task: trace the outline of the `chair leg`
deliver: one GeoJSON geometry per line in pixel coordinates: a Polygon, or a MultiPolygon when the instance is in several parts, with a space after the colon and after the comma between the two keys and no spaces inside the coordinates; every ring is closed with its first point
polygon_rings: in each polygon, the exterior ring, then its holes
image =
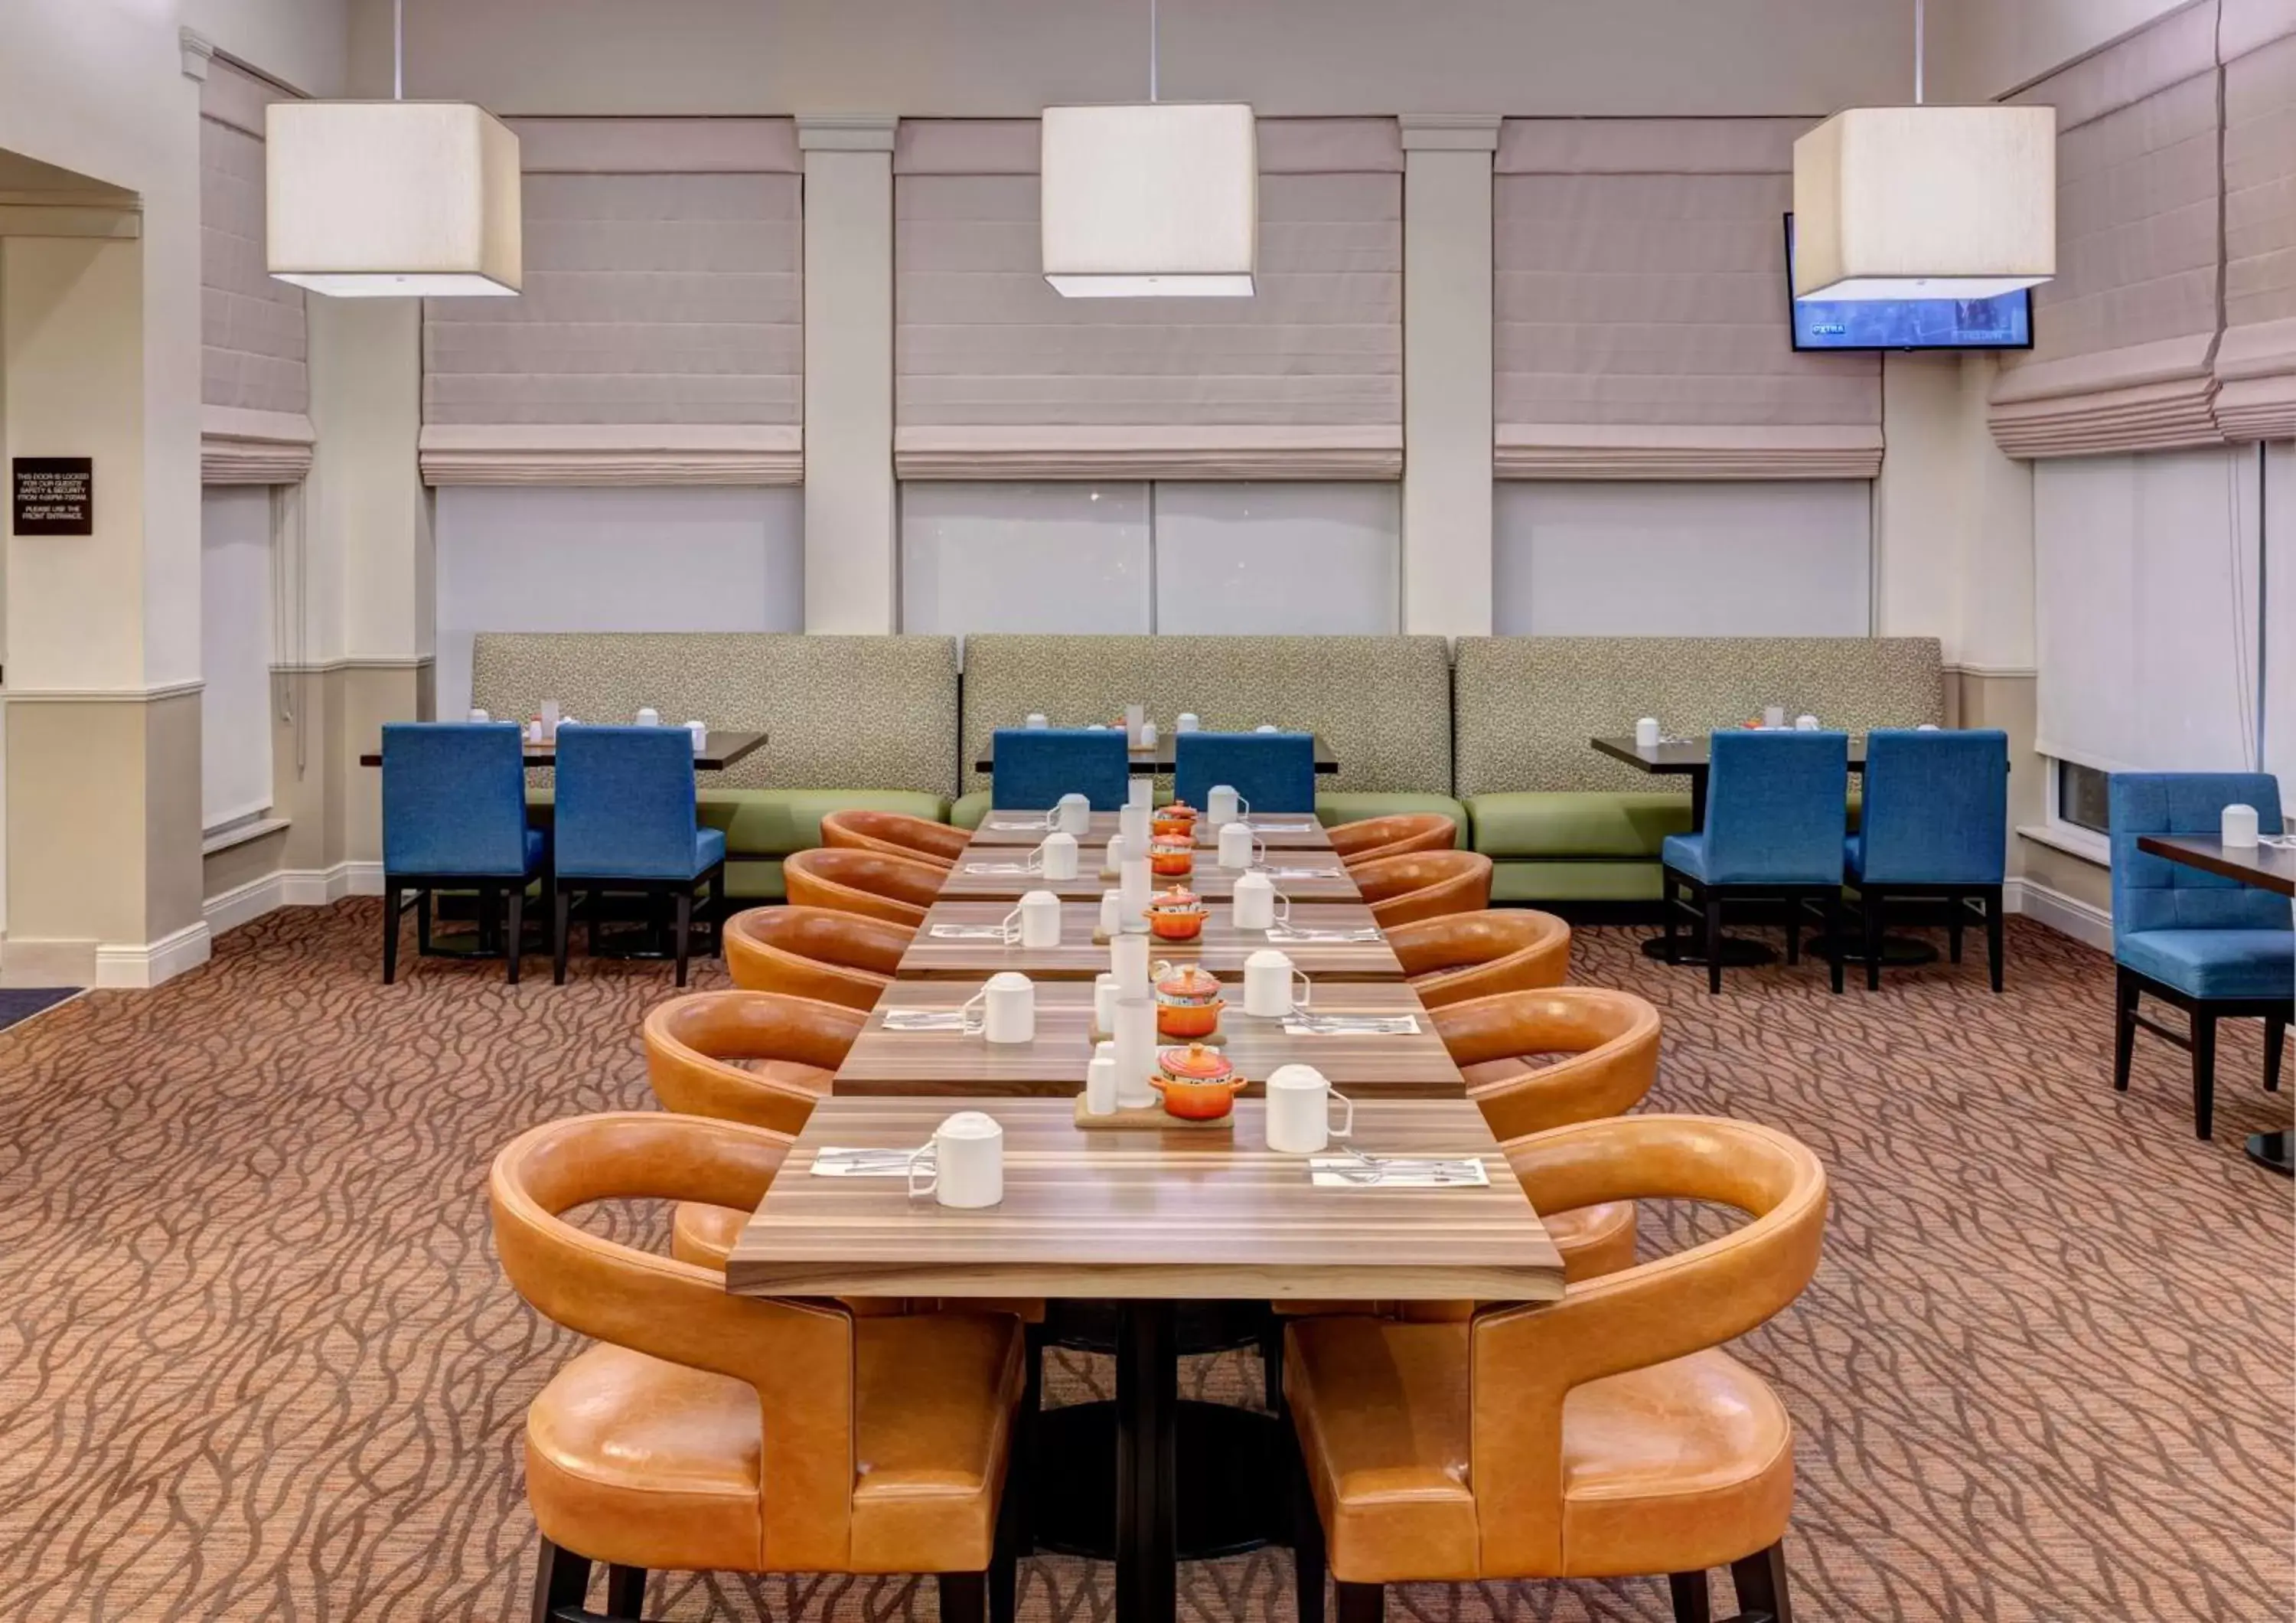
{"type": "Polygon", "coordinates": [[[1792,1623],[1790,1592],[1783,1543],[1731,1564],[1740,1610],[1740,1623],[1792,1623]]]}
{"type": "Polygon", "coordinates": [[[2202,1006],[2194,1008],[2190,1019],[2191,1059],[2196,1138],[2206,1141],[2212,1136],[2216,1016],[2202,1006]]]}
{"type": "Polygon", "coordinates": [[[675,984],[681,988],[686,985],[693,899],[690,886],[679,888],[675,898],[675,984]]]}
{"type": "Polygon", "coordinates": [[[2282,1065],[2288,1022],[2285,1017],[2267,1016],[2264,1037],[2264,1086],[2267,1092],[2278,1092],[2280,1085],[2282,1065]]]}
{"type": "Polygon", "coordinates": [[[1672,872],[1662,869],[1661,876],[1662,895],[1662,936],[1665,945],[1665,959],[1661,961],[1675,962],[1677,948],[1677,887],[1672,872]]]}
{"type": "Polygon", "coordinates": [[[1265,1405],[1272,1414],[1281,1417],[1285,1414],[1283,1376],[1283,1355],[1285,1330],[1284,1319],[1271,1313],[1269,1322],[1263,1327],[1259,1338],[1259,1353],[1263,1367],[1263,1391],[1265,1405]]]}
{"type": "Polygon", "coordinates": [[[2004,991],[2005,958],[2004,952],[2004,903],[2003,886],[1994,886],[1989,889],[1985,899],[1988,960],[1991,992],[1997,994],[2004,991]]]}
{"type": "Polygon", "coordinates": [[[1801,902],[1799,897],[1788,897],[1788,912],[1785,927],[1786,943],[1785,962],[1789,967],[1798,965],[1800,960],[1801,902]]]}
{"type": "Polygon", "coordinates": [[[1824,902],[1824,929],[1834,948],[1830,956],[1829,973],[1831,993],[1840,995],[1844,990],[1845,961],[1841,895],[1838,886],[1828,893],[1824,902]]]}
{"type": "Polygon", "coordinates": [[[1337,1599],[1337,1623],[1384,1623],[1384,1585],[1370,1583],[1351,1583],[1342,1581],[1335,1585],[1337,1599]]]}
{"type": "Polygon", "coordinates": [[[496,909],[497,899],[494,887],[481,884],[477,890],[479,950],[482,956],[496,950],[495,935],[498,916],[496,909]]]}
{"type": "Polygon", "coordinates": [[[554,1623],[562,1610],[570,1609],[578,1613],[585,1605],[592,1562],[586,1558],[575,1555],[544,1537],[540,1542],[531,1623],[554,1623]]]}
{"type": "Polygon", "coordinates": [[[418,892],[416,902],[418,952],[427,955],[432,949],[433,917],[432,893],[425,889],[418,892]]]}
{"type": "Polygon", "coordinates": [[[1723,949],[1722,912],[1720,898],[1710,887],[1706,894],[1704,902],[1704,933],[1710,994],[1718,995],[1722,989],[1723,949]]]}
{"type": "Polygon", "coordinates": [[[985,1572],[943,1572],[938,1576],[940,1623],[987,1623],[987,1584],[985,1572]]]}
{"type": "Polygon", "coordinates": [[[642,1623],[646,1576],[645,1569],[619,1565],[609,1567],[606,1614],[617,1623],[642,1623]]]}
{"type": "Polygon", "coordinates": [[[1669,1581],[1674,1623],[1711,1623],[1711,1603],[1708,1573],[1702,1569],[1694,1572],[1670,1574],[1669,1581]]]}
{"type": "Polygon", "coordinates": [[[1959,966],[1964,960],[1964,919],[1962,897],[1956,895],[1948,900],[1948,927],[1949,963],[1959,966]]]}
{"type": "Polygon", "coordinates": [[[554,985],[565,985],[568,963],[571,893],[553,878],[552,885],[554,985]]]}
{"type": "Polygon", "coordinates": [[[516,985],[520,981],[523,934],[525,892],[524,882],[515,882],[510,886],[507,902],[506,937],[507,984],[516,985]]]}
{"type": "Polygon", "coordinates": [[[382,941],[382,978],[385,985],[394,984],[396,972],[400,924],[401,886],[386,882],[383,894],[382,941]]]}
{"type": "Polygon", "coordinates": [[[990,1623],[1013,1623],[1017,1611],[1018,1564],[1029,1538],[1028,1497],[1016,1455],[1007,1471],[1004,1492],[999,1500],[991,1560],[986,1577],[988,1618],[990,1623]]]}
{"type": "Polygon", "coordinates": [[[1285,1440],[1294,1442],[1294,1454],[1290,1473],[1292,1491],[1292,1538],[1295,1565],[1297,1623],[1324,1623],[1325,1612],[1326,1550],[1320,1513],[1308,1483],[1304,1462],[1298,1456],[1293,1435],[1287,1425],[1285,1440]]]}
{"type": "Polygon", "coordinates": [[[1863,894],[1863,943],[1866,961],[1865,966],[1867,991],[1880,991],[1882,952],[1882,899],[1879,892],[1869,890],[1863,894]]]}
{"type": "Polygon", "coordinates": [[[707,951],[710,956],[723,958],[722,935],[724,922],[727,915],[726,875],[722,865],[712,873],[709,890],[707,951]]]}
{"type": "Polygon", "coordinates": [[[2114,1091],[2126,1092],[2129,1086],[2136,1018],[2141,987],[2136,976],[2129,969],[2117,967],[2114,1091]]]}

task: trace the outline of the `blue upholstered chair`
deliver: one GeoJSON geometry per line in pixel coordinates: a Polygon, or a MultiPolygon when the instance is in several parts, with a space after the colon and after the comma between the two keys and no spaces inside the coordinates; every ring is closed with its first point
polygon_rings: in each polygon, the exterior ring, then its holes
{"type": "Polygon", "coordinates": [[[1177,800],[1201,810],[1206,805],[1210,789],[1216,785],[1232,786],[1255,812],[1313,813],[1315,810],[1314,740],[1311,734],[1293,732],[1263,733],[1193,732],[1175,736],[1175,794],[1177,800]]]}
{"type": "Polygon", "coordinates": [[[1094,812],[1114,812],[1123,807],[1128,793],[1129,757],[1124,732],[1112,729],[998,729],[993,738],[992,806],[998,809],[1042,810],[1054,807],[1065,794],[1085,793],[1094,812]]]}
{"type": "Polygon", "coordinates": [[[709,887],[708,915],[714,922],[723,915],[726,841],[722,830],[698,827],[691,736],[681,728],[584,725],[561,729],[556,744],[555,836],[557,859],[554,877],[554,974],[562,985],[567,962],[571,899],[576,893],[636,893],[670,899],[675,907],[676,984],[685,985],[695,886],[706,880],[709,887]]]}
{"type": "Polygon", "coordinates": [[[381,729],[381,791],[383,847],[383,980],[394,981],[403,894],[415,891],[422,944],[427,949],[432,892],[476,889],[480,898],[480,948],[493,945],[496,907],[507,894],[507,976],[512,984],[518,982],[525,891],[544,868],[548,840],[527,824],[522,734],[515,723],[387,723],[381,729]]]}
{"type": "Polygon", "coordinates": [[[1885,901],[1893,896],[1943,898],[1948,906],[1949,957],[1961,962],[1964,919],[1971,902],[1980,903],[1987,931],[1990,985],[1997,993],[2003,989],[2003,891],[2005,877],[2008,758],[2006,733],[1999,729],[1935,730],[1875,729],[1867,734],[1860,832],[1845,841],[1848,881],[1858,896],[1863,918],[1867,986],[1879,988],[1885,901]]]}
{"type": "MultiPolygon", "coordinates": [[[[1763,731],[1717,730],[1710,739],[1710,777],[1704,827],[1696,833],[1667,836],[1661,847],[1666,942],[1672,957],[1679,891],[1687,890],[1702,915],[1710,993],[1720,992],[1723,952],[1721,904],[1733,898],[1784,899],[1787,902],[1787,962],[1799,962],[1800,911],[1807,903],[1818,903],[1828,935],[1839,941],[1848,784],[1847,734],[1837,731],[1763,731]]],[[[1838,952],[1832,959],[1832,990],[1842,990],[1842,960],[1838,952]]]]}
{"type": "Polygon", "coordinates": [[[2296,934],[2286,898],[2140,851],[2137,840],[2144,835],[2219,836],[2223,808],[2243,803],[2257,810],[2261,832],[2276,832],[2281,826],[2279,786],[2274,775],[2263,773],[2114,773],[2109,790],[2112,919],[2117,973],[2116,1091],[2128,1089],[2136,1030],[2140,1025],[2190,1051],[2197,1137],[2212,1134],[2215,1027],[2219,1017],[2261,1017],[2266,1021],[2265,1086],[2276,1089],[2286,1031],[2296,996],[2296,934]],[[2178,1034],[2140,1015],[2138,1000],[2145,993],[2187,1010],[2189,1034],[2178,1034]]]}

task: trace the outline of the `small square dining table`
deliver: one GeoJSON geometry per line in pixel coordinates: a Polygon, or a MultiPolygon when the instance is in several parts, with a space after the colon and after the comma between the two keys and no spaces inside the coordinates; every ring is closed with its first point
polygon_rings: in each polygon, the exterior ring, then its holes
{"type": "MultiPolygon", "coordinates": [[[[693,754],[693,767],[698,770],[719,770],[736,763],[768,743],[770,735],[764,731],[712,729],[706,733],[703,746],[693,754]]],[[[555,744],[527,742],[523,747],[523,765],[529,769],[554,767],[555,744]]],[[[361,754],[360,762],[364,767],[380,767],[383,762],[379,749],[361,754]]]]}
{"type": "MultiPolygon", "coordinates": [[[[1004,968],[1021,971],[1037,980],[1092,980],[1110,965],[1109,947],[1094,940],[1100,910],[1096,902],[1062,902],[1061,942],[1051,948],[1033,948],[984,937],[935,937],[936,926],[978,927],[997,924],[1014,910],[1007,902],[942,901],[934,904],[897,966],[896,978],[980,978],[1004,968]]],[[[1238,930],[1229,904],[1213,903],[1198,940],[1169,943],[1149,935],[1152,958],[1200,963],[1218,976],[1240,976],[1250,952],[1271,945],[1279,946],[1309,976],[1392,981],[1403,979],[1402,966],[1384,937],[1346,941],[1285,940],[1280,932],[1238,930]]],[[[1293,925],[1306,931],[1354,931],[1377,928],[1369,907],[1360,903],[1296,904],[1290,912],[1293,925]]]]}
{"type": "MultiPolygon", "coordinates": [[[[1269,851],[1332,850],[1328,830],[1310,813],[1253,813],[1239,819],[1253,828],[1262,845],[1269,851]]],[[[1044,811],[990,810],[972,834],[972,846],[1035,846],[1049,832],[1044,811]]],[[[1107,840],[1119,831],[1118,812],[1093,812],[1078,845],[1086,848],[1104,848],[1107,840]]],[[[1201,849],[1217,848],[1218,830],[1203,825],[1210,820],[1199,819],[1197,843],[1201,849]]]]}
{"type": "MultiPolygon", "coordinates": [[[[1641,746],[1631,737],[1592,737],[1588,742],[1595,750],[1644,772],[1657,776],[1688,776],[1690,782],[1692,806],[1691,832],[1702,831],[1710,762],[1710,733],[1689,738],[1667,738],[1653,746],[1641,746]]],[[[1849,771],[1862,776],[1866,763],[1864,737],[1856,736],[1848,742],[1849,771]]]]}
{"type": "MultiPolygon", "coordinates": [[[[1157,744],[1145,747],[1136,747],[1128,751],[1128,769],[1134,774],[1170,774],[1176,768],[1176,734],[1160,733],[1157,744]]],[[[1339,770],[1338,761],[1320,734],[1313,735],[1312,746],[1315,772],[1319,775],[1335,775],[1339,770]]],[[[993,742],[983,749],[974,762],[974,770],[994,775],[993,742]]]]}

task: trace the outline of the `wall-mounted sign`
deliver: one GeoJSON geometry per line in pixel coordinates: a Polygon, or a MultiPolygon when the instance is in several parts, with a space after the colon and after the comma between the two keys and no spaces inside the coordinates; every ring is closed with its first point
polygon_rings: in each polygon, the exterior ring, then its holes
{"type": "Polygon", "coordinates": [[[12,459],[12,531],[17,536],[91,536],[93,532],[93,483],[92,457],[17,457],[12,459]]]}

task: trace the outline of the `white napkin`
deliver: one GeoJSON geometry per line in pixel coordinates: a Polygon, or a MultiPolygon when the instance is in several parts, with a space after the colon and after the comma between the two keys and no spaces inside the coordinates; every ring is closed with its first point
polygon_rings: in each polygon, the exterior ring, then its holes
{"type": "Polygon", "coordinates": [[[1314,928],[1277,926],[1266,932],[1267,939],[1272,943],[1333,943],[1374,942],[1382,940],[1382,933],[1374,927],[1344,929],[1314,928]]]}
{"type": "Polygon", "coordinates": [[[962,1010],[939,1010],[906,1009],[890,1010],[883,1016],[882,1028],[888,1031],[906,1032],[945,1031],[962,1031],[964,1027],[964,1016],[962,1010]]]}
{"type": "Polygon", "coordinates": [[[1027,875],[1037,871],[1025,862],[974,861],[966,863],[962,870],[967,873],[994,875],[1027,875]]]}
{"type": "Polygon", "coordinates": [[[1042,819],[1021,821],[999,820],[988,822],[983,826],[988,829],[1003,832],[1046,831],[1048,827],[1042,819]]]}
{"type": "Polygon", "coordinates": [[[1354,1034],[1418,1034],[1421,1029],[1415,1016],[1406,1014],[1392,1016],[1365,1015],[1317,1015],[1296,1011],[1285,1019],[1284,1029],[1287,1035],[1306,1036],[1354,1034]]]}
{"type": "Polygon", "coordinates": [[[1314,831],[1319,825],[1313,822],[1300,822],[1285,823],[1260,822],[1250,825],[1256,832],[1263,834],[1303,834],[1314,831]]]}
{"type": "Polygon", "coordinates": [[[993,939],[1002,941],[1005,939],[1004,927],[1000,924],[973,924],[942,923],[931,926],[929,933],[932,938],[972,940],[993,939]]]}
{"type": "Polygon", "coordinates": [[[817,1154],[809,1170],[813,1175],[837,1177],[907,1177],[910,1151],[824,1147],[817,1154]]]}
{"type": "Polygon", "coordinates": [[[1366,1189],[1417,1188],[1490,1188],[1488,1170],[1479,1158],[1472,1160],[1472,1176],[1466,1166],[1405,1161],[1399,1164],[1371,1166],[1346,1156],[1318,1156],[1310,1158],[1311,1182],[1315,1187],[1366,1189]]]}
{"type": "Polygon", "coordinates": [[[1257,870],[1272,878],[1324,878],[1336,877],[1336,870],[1331,868],[1294,866],[1263,866],[1257,870]]]}
{"type": "Polygon", "coordinates": [[[2277,849],[2296,849],[2296,834],[2267,835],[2259,834],[2257,840],[2259,845],[2277,849]]]}

